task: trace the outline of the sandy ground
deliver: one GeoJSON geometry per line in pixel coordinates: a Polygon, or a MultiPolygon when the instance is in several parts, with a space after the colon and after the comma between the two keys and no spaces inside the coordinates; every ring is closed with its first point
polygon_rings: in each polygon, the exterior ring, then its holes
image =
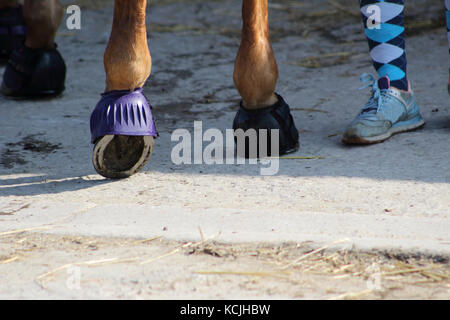
{"type": "Polygon", "coordinates": [[[450,211],[450,111],[446,89],[448,53],[441,6],[434,1],[421,0],[407,8],[409,74],[427,123],[424,129],[394,137],[385,143],[368,147],[349,148],[340,143],[340,135],[367,99],[367,92],[358,91],[360,74],[372,71],[357,9],[353,2],[303,1],[272,1],[270,14],[273,44],[281,72],[277,90],[290,104],[301,135],[301,149],[295,156],[315,159],[281,159],[279,175],[260,176],[260,165],[175,165],[169,160],[172,148],[171,133],[179,127],[193,131],[193,121],[203,121],[203,128],[229,129],[240,99],[232,83],[233,62],[239,43],[240,1],[153,1],[149,8],[149,42],[154,64],[145,92],[154,107],[159,134],[151,161],[143,172],[127,180],[109,181],[97,175],[91,164],[89,116],[104,88],[102,55],[109,36],[112,9],[111,1],[77,1],[82,7],[82,30],[68,30],[62,25],[56,40],[68,66],[67,89],[63,96],[50,100],[11,100],[0,97],[0,298],[117,298],[121,299],[158,298],[248,298],[265,299],[288,298],[387,298],[449,299],[450,211]]]}

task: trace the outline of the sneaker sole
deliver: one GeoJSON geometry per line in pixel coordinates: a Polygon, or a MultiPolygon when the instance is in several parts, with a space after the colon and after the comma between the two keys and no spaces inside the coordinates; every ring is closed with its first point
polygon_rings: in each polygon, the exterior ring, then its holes
{"type": "Polygon", "coordinates": [[[422,117],[419,116],[410,120],[399,122],[394,125],[385,133],[381,135],[372,137],[364,137],[354,136],[344,137],[342,140],[343,143],[348,144],[374,144],[383,142],[391,137],[396,134],[413,131],[422,127],[426,124],[422,117]]]}

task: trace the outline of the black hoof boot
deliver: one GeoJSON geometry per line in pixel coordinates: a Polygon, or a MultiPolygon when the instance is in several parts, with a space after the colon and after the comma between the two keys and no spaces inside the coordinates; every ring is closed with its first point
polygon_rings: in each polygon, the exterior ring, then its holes
{"type": "Polygon", "coordinates": [[[60,94],[65,88],[66,65],[56,46],[51,49],[34,49],[23,46],[13,51],[8,61],[3,78],[3,82],[1,87],[1,91],[4,95],[16,97],[37,97],[52,96],[60,94]]]}
{"type": "MultiPolygon", "coordinates": [[[[236,136],[236,130],[241,129],[245,132],[250,129],[256,130],[256,145],[253,150],[256,150],[257,157],[274,156],[271,144],[271,130],[279,130],[279,139],[278,143],[279,147],[278,154],[281,155],[296,152],[299,148],[299,135],[288,105],[281,96],[277,94],[278,100],[274,105],[262,109],[252,110],[245,109],[241,102],[240,110],[238,111],[234,120],[233,127],[236,136]],[[260,141],[260,137],[266,137],[267,154],[260,154],[260,145],[265,141],[260,141]],[[267,136],[260,135],[260,129],[267,129],[267,136]]],[[[246,137],[245,140],[245,158],[253,157],[252,155],[250,143],[252,143],[250,138],[246,137]]],[[[235,137],[235,140],[238,145],[238,156],[244,156],[240,154],[239,147],[239,137],[235,137]]]]}
{"type": "Polygon", "coordinates": [[[6,62],[9,58],[9,57],[13,50],[22,46],[25,40],[26,34],[26,29],[22,11],[22,6],[17,8],[8,8],[0,9],[0,62],[6,62]]]}

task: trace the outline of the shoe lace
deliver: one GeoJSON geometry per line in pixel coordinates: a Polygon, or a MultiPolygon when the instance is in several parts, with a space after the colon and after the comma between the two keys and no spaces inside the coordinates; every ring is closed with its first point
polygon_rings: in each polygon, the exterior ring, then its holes
{"type": "Polygon", "coordinates": [[[358,90],[362,90],[366,88],[371,87],[372,90],[372,94],[369,100],[361,112],[361,113],[378,112],[381,107],[390,100],[393,98],[388,94],[388,90],[384,89],[379,89],[378,82],[374,75],[369,73],[366,73],[361,76],[360,80],[364,85],[358,90]]]}

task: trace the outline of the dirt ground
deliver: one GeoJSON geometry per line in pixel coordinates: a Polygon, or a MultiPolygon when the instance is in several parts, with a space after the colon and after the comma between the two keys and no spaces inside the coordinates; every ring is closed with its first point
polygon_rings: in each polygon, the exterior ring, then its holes
{"type": "Polygon", "coordinates": [[[266,243],[220,244],[209,238],[198,242],[181,242],[167,241],[157,237],[146,239],[109,238],[70,236],[58,236],[39,233],[20,232],[12,234],[0,234],[0,264],[2,288],[0,299],[21,299],[36,296],[46,299],[213,299],[448,299],[450,287],[450,269],[448,258],[440,256],[426,256],[401,252],[361,252],[345,245],[340,247],[333,244],[314,249],[311,243],[281,243],[277,245],[266,243]]]}
{"type": "Polygon", "coordinates": [[[194,165],[176,166],[170,162],[171,143],[170,134],[176,128],[191,128],[193,120],[202,120],[206,126],[223,129],[229,128],[238,106],[239,97],[232,83],[233,64],[240,37],[240,0],[209,1],[151,0],[148,11],[149,44],[153,59],[153,72],[144,89],[153,106],[160,134],[150,163],[142,173],[123,181],[107,181],[96,174],[90,160],[92,147],[89,143],[89,115],[104,88],[102,55],[109,36],[113,0],[83,1],[62,1],[78,4],[82,7],[82,30],[74,31],[61,26],[56,39],[68,66],[67,91],[58,99],[36,101],[0,99],[0,299],[450,299],[450,150],[448,142],[450,131],[450,109],[446,90],[448,53],[444,19],[443,1],[419,0],[407,4],[407,27],[410,73],[427,125],[423,130],[397,136],[385,143],[367,148],[349,148],[339,143],[343,128],[352,120],[368,96],[358,91],[360,73],[373,72],[356,2],[352,0],[332,1],[270,1],[271,36],[280,71],[278,90],[291,105],[301,137],[301,150],[294,155],[304,159],[282,160],[278,176],[261,177],[258,166],[241,165],[223,166],[194,165]]]}

